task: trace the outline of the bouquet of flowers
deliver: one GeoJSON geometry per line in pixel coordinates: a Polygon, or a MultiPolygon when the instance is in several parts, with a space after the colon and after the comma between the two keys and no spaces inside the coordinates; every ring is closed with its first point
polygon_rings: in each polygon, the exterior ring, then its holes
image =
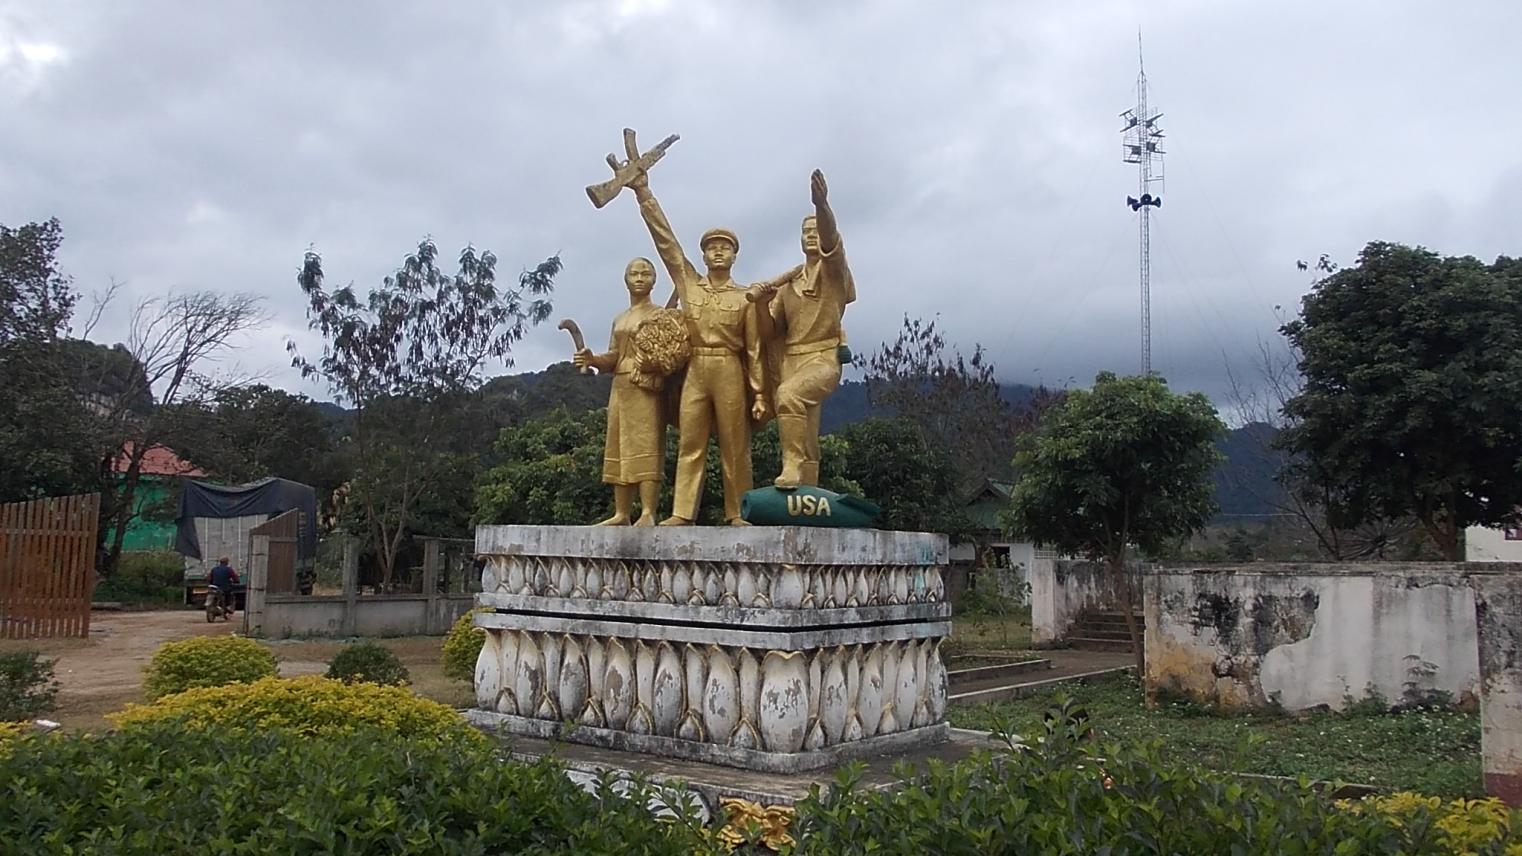
{"type": "Polygon", "coordinates": [[[677,310],[660,310],[639,324],[631,338],[637,366],[630,378],[631,382],[640,388],[654,392],[662,389],[665,378],[684,367],[691,356],[692,351],[686,324],[681,312],[677,310]]]}

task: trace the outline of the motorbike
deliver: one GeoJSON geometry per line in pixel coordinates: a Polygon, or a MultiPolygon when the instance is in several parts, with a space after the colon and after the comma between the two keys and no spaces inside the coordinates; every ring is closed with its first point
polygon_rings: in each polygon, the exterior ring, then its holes
{"type": "Polygon", "coordinates": [[[211,624],[219,616],[229,621],[233,611],[231,606],[225,598],[224,594],[217,585],[208,585],[205,602],[206,606],[206,621],[211,624]]]}

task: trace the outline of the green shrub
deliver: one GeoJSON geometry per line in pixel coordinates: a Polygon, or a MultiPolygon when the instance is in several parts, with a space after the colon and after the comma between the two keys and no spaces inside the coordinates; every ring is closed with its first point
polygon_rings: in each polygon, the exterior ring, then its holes
{"type": "MultiPolygon", "coordinates": [[[[798,806],[798,828],[792,831],[807,853],[867,854],[1176,853],[1289,853],[1316,854],[1453,853],[1458,839],[1438,826],[1445,816],[1432,805],[1414,805],[1401,817],[1378,810],[1350,811],[1315,793],[1308,783],[1247,782],[1161,757],[1155,744],[1099,745],[1089,738],[1091,724],[1074,710],[1054,710],[1033,745],[1013,744],[1009,752],[982,754],[956,766],[934,763],[912,783],[894,792],[859,788],[860,766],[842,770],[832,791],[816,787],[798,806]]],[[[1505,847],[1522,844],[1522,812],[1505,814],[1486,825],[1466,820],[1464,846],[1486,853],[1506,853],[1505,847]]]]}
{"type": "Polygon", "coordinates": [[[33,719],[53,709],[58,686],[54,678],[54,661],[42,658],[34,651],[0,653],[0,721],[21,721],[33,719]]]}
{"type": "Polygon", "coordinates": [[[145,671],[144,694],[151,700],[197,687],[213,687],[233,683],[248,683],[277,674],[276,658],[268,649],[251,639],[232,636],[198,637],[166,643],[157,650],[145,671]]]}
{"type": "Polygon", "coordinates": [[[473,681],[477,659],[484,644],[485,631],[473,626],[473,618],[478,610],[469,610],[457,620],[446,636],[442,648],[442,662],[444,675],[453,680],[473,681]]]}
{"type": "Polygon", "coordinates": [[[406,688],[366,683],[348,684],[318,676],[305,676],[293,679],[266,678],[250,684],[238,684],[189,690],[145,705],[133,704],[110,717],[119,728],[130,730],[171,721],[183,729],[214,732],[286,730],[308,735],[327,735],[371,728],[413,739],[465,743],[484,743],[485,738],[451,708],[418,696],[406,688]]]}
{"type": "Polygon", "coordinates": [[[112,576],[102,579],[94,589],[93,600],[97,602],[119,602],[129,604],[157,604],[182,602],[184,595],[184,559],[172,550],[124,551],[117,571],[112,576]]]}
{"type": "Polygon", "coordinates": [[[530,764],[507,759],[486,743],[464,746],[398,738],[394,733],[371,730],[311,737],[286,731],[233,731],[208,740],[189,737],[174,723],[94,735],[18,736],[0,754],[0,851],[11,853],[328,853],[721,854],[695,822],[656,822],[646,810],[645,791],[638,789],[627,799],[606,791],[596,796],[583,791],[550,761],[530,764]]]}
{"type": "Polygon", "coordinates": [[[366,682],[384,685],[404,685],[410,681],[410,673],[391,650],[371,641],[362,641],[346,645],[333,657],[326,676],[347,683],[366,682]]]}

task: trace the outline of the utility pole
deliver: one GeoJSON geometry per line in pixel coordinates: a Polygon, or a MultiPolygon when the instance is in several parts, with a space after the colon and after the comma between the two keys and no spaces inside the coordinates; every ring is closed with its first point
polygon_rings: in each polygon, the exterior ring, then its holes
{"type": "Polygon", "coordinates": [[[1123,112],[1123,161],[1138,165],[1138,197],[1127,197],[1127,203],[1139,216],[1139,271],[1141,316],[1142,374],[1152,374],[1151,358],[1150,265],[1150,219],[1152,208],[1161,208],[1164,173],[1161,142],[1164,135],[1157,123],[1163,114],[1150,112],[1147,99],[1148,93],[1147,81],[1141,55],[1141,36],[1138,32],[1139,73],[1137,80],[1137,105],[1123,112]],[[1154,183],[1159,192],[1153,194],[1154,183]]]}

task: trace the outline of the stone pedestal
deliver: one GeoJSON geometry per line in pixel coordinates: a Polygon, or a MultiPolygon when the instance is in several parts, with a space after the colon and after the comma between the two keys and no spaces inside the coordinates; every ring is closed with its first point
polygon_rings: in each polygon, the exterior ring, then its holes
{"type": "Polygon", "coordinates": [[[477,704],[472,721],[509,732],[773,772],[792,772],[825,766],[852,757],[945,740],[946,675],[938,647],[951,628],[942,575],[948,556],[945,536],[922,533],[783,527],[598,528],[594,527],[487,526],[477,528],[477,553],[487,560],[477,622],[488,634],[475,674],[477,704]]]}

